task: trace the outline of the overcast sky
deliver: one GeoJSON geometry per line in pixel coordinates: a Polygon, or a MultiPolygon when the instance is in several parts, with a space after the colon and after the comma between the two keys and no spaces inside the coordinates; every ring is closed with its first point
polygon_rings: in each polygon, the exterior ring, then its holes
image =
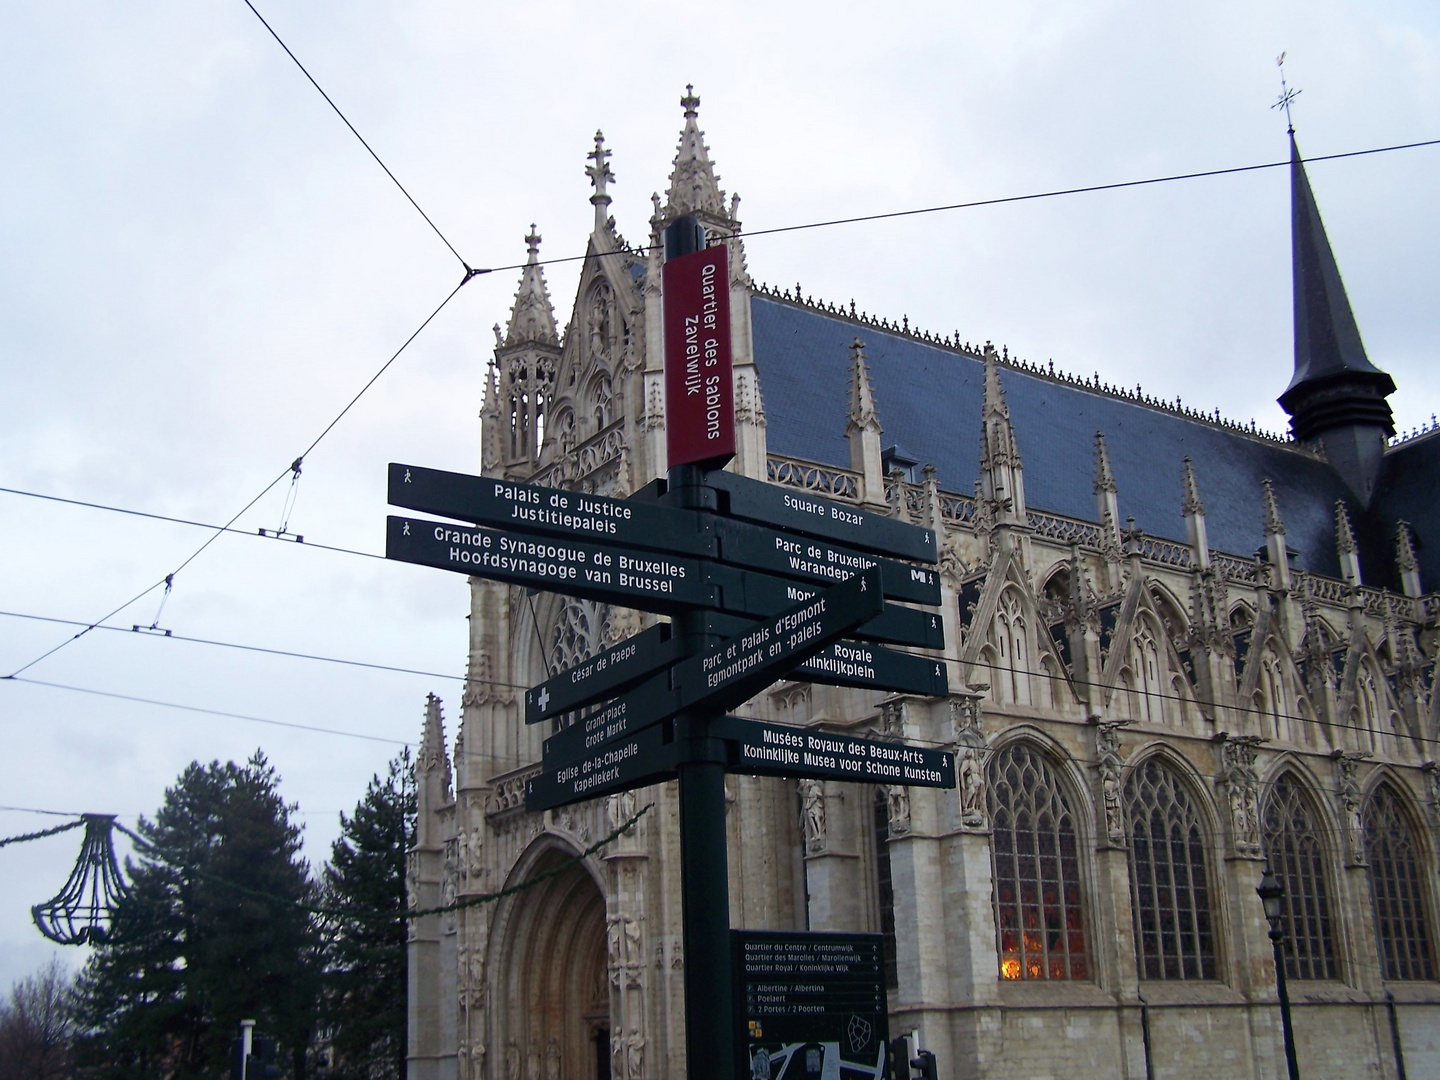
{"type": "MultiPolygon", "coordinates": [[[[471,265],[518,262],[532,220],[550,257],[582,253],[592,214],[584,165],[597,126],[614,152],[614,216],[627,239],[645,241],[652,191],[663,192],[682,119],[677,99],[693,81],[714,161],[748,229],[1284,159],[1275,56],[1286,49],[1301,149],[1312,156],[1440,137],[1440,8],[1433,3],[1102,3],[723,4],[255,3],[471,265]]],[[[287,466],[460,279],[461,267],[239,0],[118,5],[58,1],[6,7],[0,43],[0,485],[212,522],[225,520],[287,466]]],[[[752,239],[746,248],[755,278],[973,341],[992,340],[1023,356],[1283,430],[1276,404],[1291,371],[1288,185],[1284,170],[752,239]]],[[[0,686],[0,805],[150,815],[186,764],[266,751],[305,818],[308,857],[318,863],[373,772],[418,732],[426,691],[443,696],[452,736],[460,682],[252,654],[126,632],[96,631],[24,673],[36,679],[365,734],[394,744],[297,731],[8,682],[0,686]]],[[[464,670],[466,587],[455,575],[256,539],[224,536],[180,574],[158,623],[176,633],[460,675],[464,670]]],[[[305,462],[289,527],[312,541],[380,553],[388,460],[476,472],[483,370],[517,282],[510,273],[474,279],[305,462]]],[[[1440,147],[1313,165],[1310,174],[1372,361],[1396,378],[1396,422],[1407,429],[1439,410],[1440,147]]],[[[200,530],[0,494],[0,610],[91,621],[165,576],[206,537],[200,530]]],[[[76,834],[0,849],[0,989],[51,953],[27,911],[59,890],[79,846],[76,834]]],[[[7,675],[73,631],[0,615],[0,666],[7,675]]],[[[283,483],[240,520],[249,530],[281,524],[283,483]]],[[[44,827],[59,819],[3,810],[0,837],[44,827]]],[[[158,591],[111,620],[124,629],[156,620],[158,591]]],[[[561,265],[548,275],[564,319],[578,271],[561,265]]]]}

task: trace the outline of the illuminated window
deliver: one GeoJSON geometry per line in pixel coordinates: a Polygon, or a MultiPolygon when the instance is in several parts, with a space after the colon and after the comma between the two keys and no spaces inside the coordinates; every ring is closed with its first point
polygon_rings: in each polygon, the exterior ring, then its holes
{"type": "Polygon", "coordinates": [[[1287,933],[1283,943],[1287,977],[1294,979],[1337,979],[1337,970],[1331,924],[1330,904],[1326,885],[1322,845],[1311,806],[1294,777],[1287,773],[1275,783],[1265,807],[1263,826],[1266,859],[1284,887],[1283,924],[1287,933]]]}
{"type": "Polygon", "coordinates": [[[1412,827],[1389,786],[1381,785],[1372,795],[1365,805],[1363,821],[1372,897],[1383,978],[1390,980],[1428,980],[1434,978],[1428,912],[1422,888],[1420,860],[1412,827]]]}
{"type": "Polygon", "coordinates": [[[1089,973],[1075,820],[1056,773],[1039,752],[1021,743],[998,751],[990,761],[989,801],[993,827],[992,845],[993,897],[1001,978],[1009,979],[1090,979],[1089,973]]]}
{"type": "Polygon", "coordinates": [[[1135,768],[1124,787],[1130,837],[1129,855],[1138,965],[1142,979],[1212,979],[1216,977],[1214,938],[1212,930],[1204,836],[1200,816],[1192,796],[1169,768],[1152,758],[1135,768]]]}

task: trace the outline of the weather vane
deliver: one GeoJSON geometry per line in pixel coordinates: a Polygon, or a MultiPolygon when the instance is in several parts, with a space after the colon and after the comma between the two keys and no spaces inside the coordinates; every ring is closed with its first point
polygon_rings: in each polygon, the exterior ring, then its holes
{"type": "Polygon", "coordinates": [[[1277,60],[1277,65],[1280,70],[1282,92],[1278,99],[1271,107],[1275,109],[1283,108],[1287,122],[1287,129],[1289,134],[1294,135],[1293,121],[1291,117],[1291,104],[1301,91],[1297,89],[1289,88],[1286,83],[1283,67],[1287,53],[1282,51],[1277,60]]]}

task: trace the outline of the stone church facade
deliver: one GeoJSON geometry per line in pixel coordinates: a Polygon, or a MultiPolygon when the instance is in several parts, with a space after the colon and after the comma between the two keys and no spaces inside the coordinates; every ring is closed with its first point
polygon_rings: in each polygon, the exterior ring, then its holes
{"type": "MultiPolygon", "coordinates": [[[[739,473],[929,526],[939,539],[950,696],[931,700],[808,683],[780,682],[736,712],[769,721],[894,737],[956,751],[960,786],[950,791],[730,776],[727,783],[732,926],[884,933],[892,1032],[915,1032],[947,1077],[1279,1077],[1285,1068],[1268,928],[1255,889],[1267,860],[1286,889],[1287,965],[1302,1076],[1440,1076],[1437,706],[1433,685],[1440,575],[1440,434],[1390,440],[1389,378],[1367,361],[1297,151],[1295,159],[1296,374],[1283,398],[1295,431],[1284,439],[995,352],[755,284],[747,268],[737,200],[723,197],[690,95],[666,198],[655,197],[647,247],[627,245],[609,214],[610,155],[598,133],[590,160],[595,224],[569,321],[557,324],[534,235],[508,324],[499,326],[481,416],[484,475],[624,497],[666,471],[658,236],[680,214],[698,215],[712,240],[729,243],[739,473]]],[[[522,794],[551,726],[523,723],[522,689],[649,625],[656,617],[472,579],[468,677],[452,743],[437,698],[428,701],[417,769],[420,820],[408,867],[411,906],[430,907],[535,882],[492,902],[412,921],[408,1075],[419,1080],[654,1080],[685,1075],[677,797],[674,783],[542,814],[526,813],[522,794]],[[632,832],[575,861],[620,822],[653,803],[632,832]]]]}

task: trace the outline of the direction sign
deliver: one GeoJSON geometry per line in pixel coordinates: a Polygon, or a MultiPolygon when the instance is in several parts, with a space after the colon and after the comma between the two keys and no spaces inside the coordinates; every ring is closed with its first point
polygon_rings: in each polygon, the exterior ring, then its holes
{"type": "Polygon", "coordinates": [[[385,557],[644,610],[664,613],[715,604],[715,594],[699,561],[687,557],[659,555],[646,551],[534,536],[529,533],[486,529],[435,521],[389,516],[385,557]]]}
{"type": "Polygon", "coordinates": [[[720,471],[706,473],[704,483],[729,494],[729,515],[809,536],[837,540],[851,547],[874,553],[933,564],[937,562],[935,536],[932,530],[795,490],[720,471]]]}
{"type": "Polygon", "coordinates": [[[525,808],[534,813],[675,778],[676,754],[674,743],[665,743],[665,729],[657,724],[557,768],[544,770],[526,782],[525,808]]]}
{"type": "Polygon", "coordinates": [[[956,787],[954,755],[950,752],[911,746],[902,743],[854,737],[812,729],[728,717],[711,725],[714,734],[733,743],[730,771],[755,774],[943,788],[956,787]]]}
{"type": "Polygon", "coordinates": [[[714,516],[708,522],[719,542],[719,560],[726,563],[808,581],[832,582],[844,580],[860,569],[880,566],[882,593],[888,598],[935,606],[941,604],[941,589],[936,571],[927,567],[915,566],[869,555],[823,540],[794,535],[735,519],[714,516]]]}
{"type": "MultiPolygon", "coordinates": [[[[855,636],[865,640],[915,647],[940,649],[944,647],[943,621],[939,614],[888,602],[880,614],[856,630],[855,636]]],[[[742,601],[744,610],[759,615],[779,609],[784,604],[798,602],[818,594],[814,586],[738,570],[745,575],[745,593],[742,601]]],[[[727,592],[725,610],[734,610],[727,592]]]]}
{"type": "Polygon", "coordinates": [[[735,454],[735,433],[730,325],[728,249],[722,244],[665,261],[662,273],[667,452],[669,468],[690,464],[722,465],[735,454]]]}
{"type": "Polygon", "coordinates": [[[671,686],[671,672],[665,671],[656,675],[587,716],[583,717],[545,740],[542,746],[542,762],[547,769],[559,766],[670,718],[680,711],[679,698],[671,686]]]}
{"type": "Polygon", "coordinates": [[[886,649],[866,643],[839,640],[794,669],[791,678],[802,681],[937,697],[947,696],[949,689],[944,661],[886,649]]]}
{"type": "Polygon", "coordinates": [[[545,765],[571,760],[644,727],[657,724],[685,709],[704,703],[705,707],[723,711],[752,697],[786,672],[853,629],[883,605],[878,586],[879,570],[875,567],[767,619],[755,623],[745,631],[686,660],[621,697],[605,709],[555,734],[544,742],[545,765]]]}
{"type": "Polygon", "coordinates": [[[884,1080],[888,1035],[882,935],[778,931],[735,930],[731,932],[735,1035],[735,1077],[739,1080],[805,1080],[812,1077],[845,1077],[851,1080],[884,1080]]]}
{"type": "Polygon", "coordinates": [[[680,659],[679,641],[671,637],[671,625],[661,623],[630,637],[593,657],[562,672],[525,692],[525,720],[531,724],[613,697],[639,683],[648,676],[680,659]]]}
{"type": "Polygon", "coordinates": [[[714,542],[697,531],[700,514],[635,500],[624,500],[402,464],[389,464],[388,500],[391,505],[493,527],[689,555],[714,554],[714,542]]]}

